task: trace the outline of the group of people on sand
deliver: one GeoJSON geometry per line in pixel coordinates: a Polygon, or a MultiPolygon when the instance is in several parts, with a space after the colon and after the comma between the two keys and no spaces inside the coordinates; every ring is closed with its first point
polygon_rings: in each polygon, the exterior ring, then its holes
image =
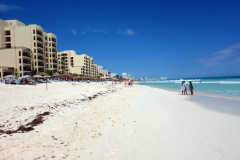
{"type": "Polygon", "coordinates": [[[133,87],[133,80],[125,80],[125,87],[129,86],[127,87],[133,87]]]}
{"type": "MultiPolygon", "coordinates": [[[[182,95],[187,95],[187,86],[188,84],[184,81],[182,81],[181,86],[182,95]]],[[[191,93],[192,96],[193,94],[193,89],[194,89],[191,81],[189,81],[189,89],[191,93]]]]}

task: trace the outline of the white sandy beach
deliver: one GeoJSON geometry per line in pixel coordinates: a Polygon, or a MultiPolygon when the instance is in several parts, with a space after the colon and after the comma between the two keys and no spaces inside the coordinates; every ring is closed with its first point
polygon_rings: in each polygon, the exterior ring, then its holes
{"type": "Polygon", "coordinates": [[[110,81],[102,86],[100,83],[77,83],[74,85],[68,82],[54,82],[48,85],[48,92],[44,83],[36,86],[20,86],[0,84],[0,98],[1,102],[0,129],[4,132],[0,137],[0,159],[12,160],[27,159],[71,159],[104,160],[110,159],[123,160],[190,160],[195,159],[213,160],[230,159],[235,160],[240,159],[239,149],[240,147],[240,117],[207,109],[208,108],[187,99],[191,96],[183,96],[178,93],[140,85],[136,85],[132,88],[124,87],[124,84],[118,84],[112,88],[110,81]],[[23,133],[10,133],[17,130],[20,126],[29,127],[32,125],[33,130],[23,133]],[[32,123],[36,116],[48,112],[49,114],[42,115],[43,122],[35,126],[32,123]]]}

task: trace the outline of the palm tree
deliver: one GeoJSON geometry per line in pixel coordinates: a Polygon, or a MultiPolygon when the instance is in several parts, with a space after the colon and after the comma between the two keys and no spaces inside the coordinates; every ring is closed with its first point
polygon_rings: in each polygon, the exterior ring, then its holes
{"type": "Polygon", "coordinates": [[[31,76],[34,76],[37,72],[37,70],[31,70],[30,73],[31,76]]]}

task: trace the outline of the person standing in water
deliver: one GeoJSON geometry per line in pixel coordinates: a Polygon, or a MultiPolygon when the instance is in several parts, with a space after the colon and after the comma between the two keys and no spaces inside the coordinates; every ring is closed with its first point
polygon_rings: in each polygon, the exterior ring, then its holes
{"type": "Polygon", "coordinates": [[[187,83],[185,81],[184,85],[185,89],[184,94],[187,95],[187,83]]]}
{"type": "Polygon", "coordinates": [[[182,81],[181,86],[182,95],[185,94],[185,92],[184,94],[185,88],[184,83],[186,82],[182,81]]]}
{"type": "Polygon", "coordinates": [[[190,84],[189,87],[191,94],[192,96],[193,94],[193,89],[194,89],[191,81],[188,83],[190,84]]]}

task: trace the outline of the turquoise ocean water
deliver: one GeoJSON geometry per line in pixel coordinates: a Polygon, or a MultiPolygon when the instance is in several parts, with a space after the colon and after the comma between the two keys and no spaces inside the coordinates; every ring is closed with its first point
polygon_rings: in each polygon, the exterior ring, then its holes
{"type": "MultiPolygon", "coordinates": [[[[189,87],[189,81],[192,81],[194,88],[194,94],[199,95],[211,96],[216,97],[221,97],[233,99],[240,100],[240,76],[236,77],[223,77],[203,78],[198,78],[178,79],[166,80],[146,81],[145,82],[141,81],[139,83],[143,82],[143,84],[155,87],[163,88],[169,90],[173,90],[178,92],[181,93],[180,88],[181,82],[184,81],[188,83],[188,89],[189,87]]],[[[190,93],[189,90],[188,93],[190,93]]]]}

